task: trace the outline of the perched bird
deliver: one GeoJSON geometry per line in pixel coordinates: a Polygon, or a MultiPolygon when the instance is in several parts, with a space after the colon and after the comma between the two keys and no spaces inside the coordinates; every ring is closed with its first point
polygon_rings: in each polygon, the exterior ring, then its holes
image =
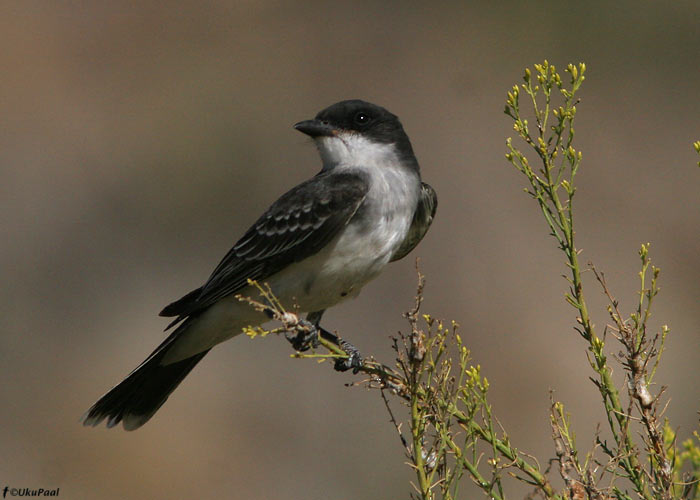
{"type": "Polygon", "coordinates": [[[382,107],[359,100],[346,100],[332,105],[318,113],[314,119],[299,122],[293,127],[314,139],[322,160],[321,172],[284,194],[261,216],[224,257],[204,285],[165,307],[159,315],[175,318],[168,328],[175,327],[168,337],[129,375],[94,404],[81,419],[84,425],[95,426],[105,419],[109,428],[121,423],[126,430],[137,429],[149,420],[197,363],[216,345],[241,333],[245,326],[262,324],[270,318],[238,299],[238,295],[257,297],[257,292],[248,283],[248,279],[266,283],[285,307],[297,306],[311,324],[318,327],[323,312],[328,308],[359,293],[363,286],[378,275],[388,263],[403,258],[421,241],[431,224],[437,207],[436,193],[428,184],[421,182],[419,166],[408,137],[397,117],[382,107]]]}

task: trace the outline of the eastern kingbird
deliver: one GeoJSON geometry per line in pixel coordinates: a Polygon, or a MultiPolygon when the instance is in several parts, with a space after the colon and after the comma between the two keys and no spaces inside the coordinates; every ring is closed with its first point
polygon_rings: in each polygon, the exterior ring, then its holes
{"type": "Polygon", "coordinates": [[[421,182],[419,166],[408,137],[397,117],[382,107],[359,100],[346,100],[320,111],[315,118],[297,123],[294,128],[314,139],[322,160],[321,172],[281,196],[252,226],[224,257],[204,285],[165,307],[159,315],[175,318],[168,328],[178,325],[146,360],[91,407],[82,419],[84,425],[97,426],[105,417],[109,428],[121,423],[126,430],[137,429],[149,420],[197,363],[216,345],[241,333],[244,326],[264,324],[269,318],[235,296],[257,296],[256,290],[248,284],[248,280],[265,281],[283,305],[307,313],[307,319],[317,327],[326,309],[348,298],[357,296],[363,286],[378,275],[388,263],[403,258],[421,241],[432,222],[437,206],[436,193],[428,184],[421,182]]]}

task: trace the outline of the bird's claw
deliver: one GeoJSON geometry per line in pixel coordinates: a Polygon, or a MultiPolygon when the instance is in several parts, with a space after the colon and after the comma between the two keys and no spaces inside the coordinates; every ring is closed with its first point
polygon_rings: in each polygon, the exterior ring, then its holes
{"type": "Polygon", "coordinates": [[[334,364],[334,370],[342,372],[352,370],[353,374],[357,374],[362,367],[363,361],[358,349],[348,342],[342,339],[311,321],[300,319],[299,324],[302,328],[297,329],[297,333],[285,332],[285,336],[295,350],[299,352],[304,352],[312,348],[317,348],[320,344],[320,337],[336,345],[346,353],[348,357],[340,358],[336,358],[334,364]]]}
{"type": "Polygon", "coordinates": [[[319,331],[316,325],[304,319],[300,319],[299,323],[301,327],[295,335],[289,332],[285,332],[285,336],[295,350],[299,352],[303,352],[320,345],[319,336],[319,331]]]}
{"type": "Polygon", "coordinates": [[[362,367],[363,361],[358,349],[345,340],[339,339],[338,345],[344,352],[348,354],[348,358],[336,358],[334,365],[334,369],[340,372],[344,372],[352,369],[353,374],[357,374],[362,367]]]}

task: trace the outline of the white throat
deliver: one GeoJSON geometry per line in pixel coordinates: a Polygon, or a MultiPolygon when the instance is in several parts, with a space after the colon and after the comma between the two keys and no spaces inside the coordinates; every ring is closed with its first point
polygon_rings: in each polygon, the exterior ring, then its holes
{"type": "Polygon", "coordinates": [[[315,141],[322,160],[324,169],[340,166],[363,166],[370,167],[391,164],[396,165],[399,161],[395,145],[372,141],[357,133],[343,132],[333,136],[318,137],[315,141]]]}

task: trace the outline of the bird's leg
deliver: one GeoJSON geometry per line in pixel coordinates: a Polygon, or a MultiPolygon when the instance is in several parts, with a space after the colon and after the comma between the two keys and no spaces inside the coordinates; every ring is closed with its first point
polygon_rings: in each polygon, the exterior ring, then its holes
{"type": "Polygon", "coordinates": [[[321,337],[333,343],[342,349],[348,356],[348,358],[335,358],[334,369],[337,371],[343,372],[352,369],[353,374],[357,374],[362,366],[363,361],[359,351],[356,347],[334,334],[326,330],[319,326],[321,337]]]}
{"type": "Polygon", "coordinates": [[[313,347],[314,348],[318,347],[320,343],[319,339],[320,331],[319,323],[324,312],[324,310],[308,313],[306,319],[300,319],[299,323],[305,331],[299,331],[297,334],[293,335],[287,332],[285,334],[286,339],[290,342],[292,346],[296,351],[303,352],[313,347]]]}
{"type": "Polygon", "coordinates": [[[348,358],[336,358],[334,366],[335,371],[346,371],[352,369],[355,374],[358,372],[362,364],[362,358],[358,349],[348,342],[340,338],[336,335],[320,326],[320,321],[324,311],[313,312],[308,314],[305,320],[299,322],[306,327],[307,332],[300,332],[295,335],[284,334],[295,350],[302,352],[307,350],[312,347],[318,347],[320,342],[319,337],[334,344],[348,354],[348,358]]]}

